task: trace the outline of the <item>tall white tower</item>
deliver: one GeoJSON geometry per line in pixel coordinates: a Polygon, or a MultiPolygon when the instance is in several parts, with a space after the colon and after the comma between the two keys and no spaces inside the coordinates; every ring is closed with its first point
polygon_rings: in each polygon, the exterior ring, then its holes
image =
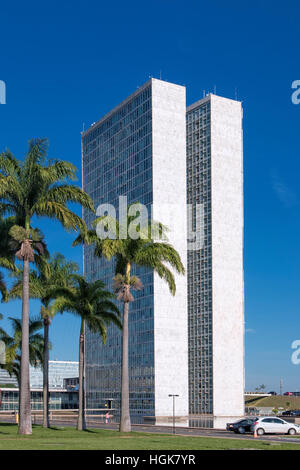
{"type": "MultiPolygon", "coordinates": [[[[185,87],[155,79],[151,79],[82,134],[83,186],[93,199],[96,208],[101,203],[110,203],[118,210],[118,196],[127,196],[128,204],[138,202],[145,204],[155,220],[170,227],[170,213],[176,206],[178,222],[168,233],[169,240],[179,253],[185,267],[187,258],[186,239],[186,131],[185,119],[186,107],[185,87]]],[[[171,295],[165,282],[149,269],[137,268],[136,273],[143,281],[144,289],[134,295],[136,300],[130,304],[129,331],[130,406],[133,422],[152,417],[161,422],[173,413],[172,401],[168,394],[180,395],[176,401],[176,415],[188,416],[188,369],[187,276],[176,276],[177,291],[175,297],[171,295]]],[[[121,332],[114,327],[109,330],[107,344],[103,345],[97,336],[87,330],[86,362],[87,406],[93,408],[104,406],[106,399],[114,400],[114,404],[118,409],[120,399],[121,343],[121,332]]],[[[102,279],[110,288],[114,274],[114,267],[103,259],[94,259],[92,247],[85,247],[84,258],[86,276],[89,280],[102,279]]],[[[85,212],[85,220],[89,226],[95,215],[85,212]]]]}
{"type": "Polygon", "coordinates": [[[189,349],[190,413],[195,414],[211,414],[218,419],[214,425],[222,427],[222,418],[243,416],[244,412],[244,299],[243,276],[243,155],[242,132],[242,108],[240,102],[213,95],[209,95],[187,108],[187,180],[188,204],[201,204],[203,209],[203,245],[200,250],[188,252],[189,349]]]}

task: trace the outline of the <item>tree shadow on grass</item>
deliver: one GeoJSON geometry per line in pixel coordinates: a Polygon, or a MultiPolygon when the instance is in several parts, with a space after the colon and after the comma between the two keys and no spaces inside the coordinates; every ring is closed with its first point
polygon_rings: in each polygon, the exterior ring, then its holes
{"type": "MultiPolygon", "coordinates": [[[[33,430],[34,428],[39,429],[43,429],[47,430],[47,429],[55,431],[61,431],[70,430],[70,428],[67,429],[65,426],[58,427],[56,426],[51,426],[48,428],[44,428],[42,425],[38,424],[33,424],[32,426],[33,430]]],[[[97,434],[97,433],[96,429],[95,431],[90,429],[86,429],[81,432],[84,432],[93,434],[97,434]]],[[[72,427],[71,429],[74,429],[72,430],[77,431],[76,427],[72,427]]]]}
{"type": "Polygon", "coordinates": [[[40,424],[33,424],[32,427],[32,429],[49,430],[60,431],[65,430],[65,427],[48,426],[50,427],[46,428],[45,426],[45,428],[40,424]]]}
{"type": "MultiPolygon", "coordinates": [[[[15,423],[1,423],[0,421],[0,429],[3,428],[7,428],[7,431],[10,427],[11,429],[17,426],[16,425],[15,423]]],[[[0,430],[0,434],[3,434],[6,435],[11,433],[4,431],[0,430]]]]}
{"type": "Polygon", "coordinates": [[[84,429],[83,432],[95,434],[97,434],[97,431],[94,431],[90,429],[84,429]]]}

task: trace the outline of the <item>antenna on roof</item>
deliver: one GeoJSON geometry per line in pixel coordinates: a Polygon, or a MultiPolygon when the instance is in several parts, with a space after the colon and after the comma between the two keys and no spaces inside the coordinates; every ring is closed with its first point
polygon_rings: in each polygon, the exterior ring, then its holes
{"type": "Polygon", "coordinates": [[[238,96],[237,87],[235,87],[235,100],[238,100],[238,96]]]}
{"type": "Polygon", "coordinates": [[[205,96],[205,90],[203,90],[203,99],[205,96]]]}
{"type": "Polygon", "coordinates": [[[214,94],[216,94],[216,85],[214,85],[214,94]]]}
{"type": "Polygon", "coordinates": [[[85,130],[85,123],[83,123],[82,126],[82,132],[86,131],[85,130]]]}

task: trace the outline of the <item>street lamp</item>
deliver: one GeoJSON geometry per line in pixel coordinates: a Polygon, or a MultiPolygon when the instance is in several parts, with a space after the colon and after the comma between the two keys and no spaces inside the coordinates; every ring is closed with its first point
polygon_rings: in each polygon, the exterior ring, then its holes
{"type": "Polygon", "coordinates": [[[175,434],[175,397],[179,397],[179,395],[175,394],[169,394],[168,396],[173,398],[173,434],[175,434]]]}

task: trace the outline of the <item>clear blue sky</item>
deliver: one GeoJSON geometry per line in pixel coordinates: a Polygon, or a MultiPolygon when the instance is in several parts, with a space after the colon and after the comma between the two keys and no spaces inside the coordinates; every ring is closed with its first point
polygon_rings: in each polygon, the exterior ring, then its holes
{"type": "MultiPolygon", "coordinates": [[[[151,76],[186,85],[188,104],[202,97],[204,92],[216,90],[222,96],[242,99],[244,110],[245,207],[245,296],[246,338],[246,387],[250,389],[263,382],[269,390],[277,390],[282,376],[285,390],[300,389],[300,367],[291,363],[291,342],[300,338],[299,285],[300,252],[299,248],[300,222],[299,162],[300,150],[300,107],[291,103],[291,82],[300,78],[299,61],[299,25],[300,5],[296,0],[279,1],[165,0],[100,2],[96,1],[28,1],[3,2],[1,6],[0,42],[1,46],[0,77],[7,84],[7,105],[0,105],[0,150],[8,147],[20,158],[24,155],[29,138],[47,136],[50,140],[50,156],[70,160],[80,168],[80,131],[95,121],[146,81],[151,76]]],[[[77,360],[78,321],[67,315],[55,318],[52,329],[52,358],[77,360]]],[[[51,252],[57,250],[81,263],[81,249],[71,248],[72,236],[65,234],[58,224],[42,222],[51,252]]],[[[19,314],[20,304],[0,305],[0,311],[6,314],[19,314]]],[[[37,312],[38,304],[32,303],[32,313],[37,312]]]]}

